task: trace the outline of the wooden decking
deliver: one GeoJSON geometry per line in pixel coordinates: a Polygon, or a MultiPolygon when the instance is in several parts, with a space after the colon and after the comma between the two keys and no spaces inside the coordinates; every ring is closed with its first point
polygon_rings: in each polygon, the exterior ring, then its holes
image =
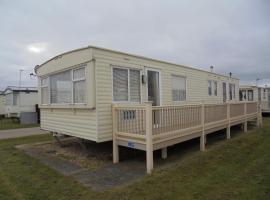
{"type": "Polygon", "coordinates": [[[234,125],[243,124],[245,133],[247,130],[247,122],[256,120],[258,127],[261,123],[261,114],[259,104],[256,102],[246,102],[219,104],[202,104],[178,106],[152,106],[152,102],[145,102],[147,103],[137,106],[112,106],[113,122],[113,162],[115,163],[119,162],[119,145],[127,147],[146,151],[147,173],[151,173],[153,166],[153,151],[155,150],[162,149],[162,157],[167,158],[167,147],[178,143],[198,137],[200,137],[200,148],[203,152],[205,149],[205,143],[206,135],[215,131],[223,129],[226,129],[227,140],[230,138],[230,127],[234,125]]]}

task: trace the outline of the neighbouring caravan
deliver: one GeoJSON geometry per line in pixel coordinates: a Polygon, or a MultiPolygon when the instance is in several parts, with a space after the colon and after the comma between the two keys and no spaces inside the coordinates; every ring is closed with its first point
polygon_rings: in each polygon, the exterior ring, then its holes
{"type": "Polygon", "coordinates": [[[262,112],[265,113],[270,113],[270,87],[268,87],[264,86],[266,87],[261,87],[260,89],[261,93],[260,91],[261,96],[260,94],[261,98],[260,98],[261,100],[261,104],[262,112]]]}
{"type": "Polygon", "coordinates": [[[268,87],[262,87],[250,85],[240,85],[239,93],[239,97],[240,101],[257,101],[260,103],[261,107],[262,113],[269,113],[270,111],[270,88],[268,87]]]}
{"type": "Polygon", "coordinates": [[[239,97],[240,101],[259,101],[260,99],[260,94],[259,96],[260,90],[260,88],[256,86],[248,85],[240,85],[239,92],[239,97]]]}
{"type": "MultiPolygon", "coordinates": [[[[130,54],[96,47],[88,46],[89,47],[74,50],[56,56],[42,64],[35,67],[35,71],[38,77],[39,102],[41,118],[41,128],[49,131],[77,137],[98,142],[111,141],[113,129],[112,122],[112,104],[117,105],[141,105],[147,101],[152,101],[154,106],[179,105],[209,103],[239,102],[239,80],[236,78],[211,72],[158,60],[130,54]]],[[[135,113],[128,114],[127,118],[132,118],[135,113]]]]}
{"type": "Polygon", "coordinates": [[[38,103],[38,91],[36,87],[24,87],[8,86],[3,93],[5,97],[5,113],[6,117],[20,117],[21,113],[26,112],[36,112],[36,106],[38,103]]]}
{"type": "Polygon", "coordinates": [[[0,117],[5,116],[5,97],[3,93],[2,92],[1,90],[0,93],[0,117]]]}

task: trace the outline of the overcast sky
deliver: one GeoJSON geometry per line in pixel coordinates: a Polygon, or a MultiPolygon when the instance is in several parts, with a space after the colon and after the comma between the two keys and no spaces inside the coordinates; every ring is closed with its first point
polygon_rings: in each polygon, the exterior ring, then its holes
{"type": "MultiPolygon", "coordinates": [[[[270,81],[270,0],[226,0],[222,1],[212,0],[133,0],[111,1],[98,0],[94,1],[80,0],[0,0],[0,90],[9,85],[19,85],[19,69],[33,70],[34,66],[43,62],[59,53],[89,45],[93,45],[127,52],[208,70],[212,64],[216,72],[227,73],[231,72],[242,80],[242,83],[255,83],[255,78],[261,78],[260,84],[264,84],[270,81]]],[[[22,76],[22,85],[35,85],[36,80],[28,75],[32,71],[23,71],[22,76]]]]}

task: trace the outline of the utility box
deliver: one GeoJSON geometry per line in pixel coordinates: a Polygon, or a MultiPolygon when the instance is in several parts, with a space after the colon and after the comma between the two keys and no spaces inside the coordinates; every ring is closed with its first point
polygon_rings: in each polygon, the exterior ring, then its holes
{"type": "Polygon", "coordinates": [[[20,124],[37,124],[38,122],[38,116],[36,112],[22,112],[20,115],[20,124]]]}

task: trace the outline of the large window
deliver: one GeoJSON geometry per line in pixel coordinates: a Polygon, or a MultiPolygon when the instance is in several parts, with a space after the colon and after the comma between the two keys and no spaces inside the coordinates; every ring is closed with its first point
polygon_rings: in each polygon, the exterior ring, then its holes
{"type": "Polygon", "coordinates": [[[86,82],[85,67],[81,67],[76,69],[64,71],[56,74],[50,75],[51,76],[45,78],[41,78],[41,103],[44,104],[61,104],[82,103],[86,103],[86,82]]]}
{"type": "Polygon", "coordinates": [[[185,101],[186,99],[186,79],[185,77],[177,76],[173,75],[172,78],[172,95],[173,101],[185,101]]]}
{"type": "Polygon", "coordinates": [[[120,68],[113,68],[113,100],[116,101],[123,101],[140,102],[141,97],[140,96],[140,72],[139,70],[120,68]]]}

